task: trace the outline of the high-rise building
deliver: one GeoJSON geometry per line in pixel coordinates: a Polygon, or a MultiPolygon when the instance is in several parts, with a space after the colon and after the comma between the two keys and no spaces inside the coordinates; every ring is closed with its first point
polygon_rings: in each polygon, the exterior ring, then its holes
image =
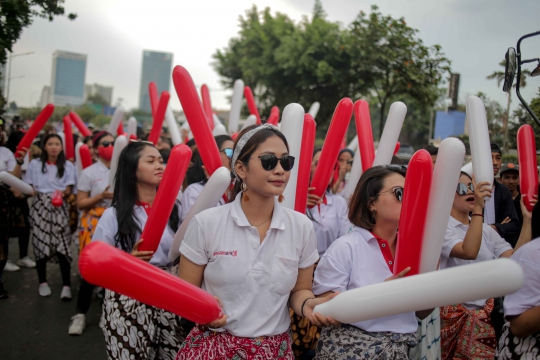
{"type": "Polygon", "coordinates": [[[55,51],[53,54],[53,60],[51,86],[50,96],[53,104],[61,106],[66,105],[80,105],[84,103],[85,77],[87,55],[72,53],[61,51],[55,51]]]}
{"type": "Polygon", "coordinates": [[[170,82],[172,71],[172,65],[173,55],[172,53],[158,52],[146,50],[143,50],[142,72],[141,76],[140,91],[139,108],[150,113],[151,111],[150,101],[148,93],[148,86],[151,81],[155,82],[159,94],[163,91],[170,91],[170,82]]]}
{"type": "Polygon", "coordinates": [[[40,108],[44,108],[49,102],[50,104],[50,86],[44,86],[42,89],[41,95],[40,97],[39,106],[40,108]]]}
{"type": "Polygon", "coordinates": [[[85,101],[88,97],[89,96],[93,96],[98,95],[105,100],[106,104],[103,105],[110,106],[111,106],[112,101],[113,87],[101,86],[103,85],[95,84],[87,85],[89,84],[85,85],[85,96],[84,94],[85,101]]]}

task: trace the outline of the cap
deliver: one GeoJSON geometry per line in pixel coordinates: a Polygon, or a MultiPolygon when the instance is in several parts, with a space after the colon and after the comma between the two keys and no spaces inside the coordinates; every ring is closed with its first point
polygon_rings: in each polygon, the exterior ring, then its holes
{"type": "Polygon", "coordinates": [[[501,149],[498,144],[491,143],[491,152],[494,153],[498,153],[502,155],[502,153],[501,149]]]}
{"type": "Polygon", "coordinates": [[[509,171],[515,171],[519,173],[519,168],[518,164],[510,163],[506,164],[505,164],[502,166],[499,174],[500,174],[501,177],[503,173],[509,171]]]}
{"type": "Polygon", "coordinates": [[[92,123],[88,123],[87,127],[90,128],[95,129],[96,127],[96,125],[92,123]]]}

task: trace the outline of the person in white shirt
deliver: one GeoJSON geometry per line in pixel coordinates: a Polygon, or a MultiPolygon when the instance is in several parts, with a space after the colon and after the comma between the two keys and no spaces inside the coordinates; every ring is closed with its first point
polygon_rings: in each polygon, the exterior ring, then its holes
{"type": "Polygon", "coordinates": [[[523,286],[515,293],[506,296],[504,300],[504,307],[505,317],[507,321],[503,327],[503,333],[499,341],[496,358],[501,360],[520,359],[540,359],[540,240],[536,239],[524,245],[512,255],[511,259],[517,262],[523,269],[525,276],[525,280],[523,286]]]}
{"type": "MultiPolygon", "coordinates": [[[[102,131],[95,134],[92,140],[94,145],[93,150],[97,158],[97,162],[91,165],[82,171],[78,180],[77,186],[78,190],[77,195],[77,207],[82,213],[79,226],[79,253],[90,243],[99,220],[106,209],[110,206],[113,193],[108,185],[111,159],[113,151],[114,139],[112,135],[105,131],[102,131]]],[[[71,335],[81,335],[85,327],[85,315],[89,309],[94,288],[94,286],[81,278],[76,308],[77,314],[73,316],[67,332],[71,335]]]]}
{"type": "Polygon", "coordinates": [[[276,127],[267,124],[251,126],[243,130],[237,137],[231,162],[236,181],[232,203],[203,211],[191,220],[180,248],[181,256],[179,270],[179,277],[217,297],[221,302],[224,316],[208,324],[200,324],[191,330],[176,359],[294,359],[291,349],[289,306],[298,314],[306,317],[317,325],[329,325],[329,319],[313,313],[314,306],[327,300],[331,297],[315,299],[311,290],[313,267],[318,258],[315,235],[311,222],[303,215],[281,206],[279,202],[294,164],[294,158],[290,156],[286,139],[276,127]]]}
{"type": "MultiPolygon", "coordinates": [[[[401,210],[406,168],[396,165],[371,167],[362,175],[349,204],[349,220],[354,225],[351,232],[332,243],[321,259],[316,269],[313,290],[316,295],[321,296],[371,285],[402,277],[409,271],[409,266],[394,277],[393,272],[394,259],[397,243],[397,233],[401,210]]],[[[329,326],[323,328],[318,342],[316,359],[382,358],[387,359],[408,359],[408,349],[416,343],[417,317],[422,318],[430,314],[431,310],[412,312],[349,324],[343,324],[339,327],[329,326]]]]}
{"type": "MultiPolygon", "coordinates": [[[[145,141],[131,141],[120,154],[113,196],[111,206],[105,210],[98,223],[91,242],[102,241],[131,254],[136,257],[164,270],[170,272],[171,264],[168,258],[168,253],[180,223],[177,203],[173,208],[159,245],[156,251],[139,251],[138,248],[143,241],[140,237],[145,226],[164,172],[163,158],[153,144],[145,141]]],[[[106,289],[103,304],[103,310],[100,323],[105,339],[108,359],[155,359],[174,360],[183,338],[179,317],[167,311],[153,307],[106,289]]]]}
{"type": "Polygon", "coordinates": [[[40,159],[35,159],[30,162],[25,176],[25,181],[34,187],[35,193],[30,212],[30,216],[32,228],[32,240],[40,286],[39,291],[40,296],[51,296],[51,291],[46,278],[46,262],[50,260],[59,262],[62,276],[63,287],[60,298],[66,301],[71,300],[70,264],[72,259],[70,250],[71,242],[69,223],[68,205],[65,199],[72,193],[73,187],[76,183],[76,170],[74,165],[65,158],[61,137],[53,133],[44,137],[42,151],[40,159]],[[62,204],[58,207],[51,205],[54,191],[60,191],[62,195],[62,204]]]}
{"type": "MultiPolygon", "coordinates": [[[[514,250],[491,226],[484,223],[482,211],[485,205],[485,198],[493,195],[491,184],[484,182],[476,184],[468,174],[461,172],[442,249],[440,267],[442,269],[492,260],[502,257],[509,257],[524,244],[531,240],[531,214],[520,201],[523,214],[523,225],[519,239],[514,250]]],[[[494,306],[494,299],[483,299],[460,304],[441,307],[441,350],[443,358],[494,358],[497,344],[495,331],[491,323],[490,315],[494,306]]],[[[530,202],[534,204],[538,201],[534,199],[530,202]]]]}
{"type": "MultiPolygon", "coordinates": [[[[196,148],[193,153],[190,165],[186,174],[186,182],[187,186],[184,191],[180,200],[181,206],[181,220],[183,221],[199,196],[208,180],[209,175],[204,166],[199,152],[196,148]]],[[[232,138],[226,135],[220,135],[215,137],[216,142],[221,156],[222,165],[230,170],[231,170],[230,161],[233,151],[233,143],[232,138]]],[[[224,195],[224,198],[220,200],[216,206],[220,206],[228,203],[224,195]]]]}

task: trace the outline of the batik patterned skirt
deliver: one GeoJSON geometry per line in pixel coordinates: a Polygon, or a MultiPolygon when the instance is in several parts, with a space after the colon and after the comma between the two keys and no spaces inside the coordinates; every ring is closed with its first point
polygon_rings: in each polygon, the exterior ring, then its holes
{"type": "Polygon", "coordinates": [[[295,360],[291,348],[291,337],[289,332],[273,336],[266,336],[255,338],[247,338],[234,336],[227,332],[217,332],[195,326],[188,335],[180,350],[176,359],[179,360],[295,360]]]}
{"type": "Polygon", "coordinates": [[[495,355],[495,351],[497,344],[495,332],[491,322],[490,315],[494,306],[494,299],[489,299],[483,309],[474,310],[467,310],[462,304],[447,306],[441,308],[441,351],[443,360],[458,359],[493,359],[495,355]]]}
{"type": "Polygon", "coordinates": [[[323,328],[318,342],[316,359],[356,360],[367,359],[407,360],[410,347],[415,346],[417,341],[417,333],[412,333],[402,334],[387,332],[367,332],[361,329],[351,325],[344,324],[339,327],[331,326],[323,328]]]}
{"type": "Polygon", "coordinates": [[[537,333],[524,338],[518,338],[511,334],[509,322],[504,324],[502,336],[499,341],[496,358],[500,360],[520,359],[525,360],[540,360],[540,333],[537,333]]]}
{"type": "Polygon", "coordinates": [[[66,256],[71,263],[71,260],[69,218],[68,207],[65,201],[61,207],[54,207],[51,202],[52,198],[52,193],[41,193],[37,192],[34,197],[32,205],[30,209],[30,220],[32,228],[32,243],[36,260],[49,259],[53,261],[57,261],[55,254],[60,253],[66,256]]]}
{"type": "Polygon", "coordinates": [[[108,359],[167,360],[174,360],[177,354],[184,337],[178,316],[164,310],[153,307],[106,289],[103,304],[103,309],[100,324],[104,334],[108,359]]]}

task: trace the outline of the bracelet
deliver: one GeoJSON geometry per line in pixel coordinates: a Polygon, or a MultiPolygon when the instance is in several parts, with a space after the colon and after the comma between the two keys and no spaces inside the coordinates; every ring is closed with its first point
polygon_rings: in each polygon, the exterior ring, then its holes
{"type": "Polygon", "coordinates": [[[24,164],[24,160],[21,162],[20,163],[17,159],[16,161],[18,165],[23,165],[24,164]]]}
{"type": "Polygon", "coordinates": [[[306,298],[303,302],[301,308],[301,313],[304,318],[305,316],[303,312],[304,305],[305,305],[307,301],[311,299],[316,299],[314,298],[306,298]]]}
{"type": "Polygon", "coordinates": [[[475,216],[479,216],[483,218],[485,216],[482,214],[472,214],[469,216],[474,217],[475,216]]]}

